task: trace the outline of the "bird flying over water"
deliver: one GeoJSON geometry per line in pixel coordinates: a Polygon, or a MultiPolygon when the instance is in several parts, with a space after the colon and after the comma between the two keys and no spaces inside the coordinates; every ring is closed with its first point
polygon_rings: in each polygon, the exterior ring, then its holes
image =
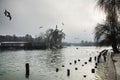
{"type": "Polygon", "coordinates": [[[10,12],[8,12],[5,8],[5,13],[4,11],[5,16],[9,18],[10,21],[12,18],[10,12]]]}

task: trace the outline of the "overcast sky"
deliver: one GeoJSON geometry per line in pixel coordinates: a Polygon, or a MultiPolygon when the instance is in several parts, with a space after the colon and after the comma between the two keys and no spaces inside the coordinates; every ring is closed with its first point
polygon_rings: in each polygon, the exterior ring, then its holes
{"type": "Polygon", "coordinates": [[[30,34],[34,37],[39,35],[41,32],[45,32],[47,29],[51,28],[55,28],[55,25],[58,25],[58,29],[63,29],[64,33],[65,31],[66,37],[65,41],[72,42],[79,42],[82,40],[86,40],[93,41],[94,39],[94,34],[93,36],[94,30],[94,29],[97,23],[101,23],[104,20],[105,16],[100,9],[96,6],[96,1],[98,0],[0,0],[0,34],[2,35],[6,35],[10,34],[11,35],[15,34],[21,36],[25,35],[26,34],[30,34]],[[7,17],[4,16],[4,10],[7,9],[11,14],[12,18],[11,22],[7,17]],[[43,28],[38,28],[41,26],[43,26],[43,28]],[[64,26],[61,24],[64,23],[64,26]]]}

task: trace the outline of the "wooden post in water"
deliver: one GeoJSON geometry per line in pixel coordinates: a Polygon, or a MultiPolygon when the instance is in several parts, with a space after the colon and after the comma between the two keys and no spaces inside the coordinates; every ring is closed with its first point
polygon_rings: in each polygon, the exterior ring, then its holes
{"type": "Polygon", "coordinates": [[[60,69],[56,68],[56,72],[60,71],[58,70],[60,69]]]}
{"type": "Polygon", "coordinates": [[[29,68],[29,63],[27,63],[25,64],[26,70],[26,78],[30,77],[29,76],[30,71],[29,68]]]}
{"type": "Polygon", "coordinates": [[[94,73],[95,73],[95,69],[91,69],[91,72],[94,73]]]}
{"type": "Polygon", "coordinates": [[[86,75],[82,75],[84,76],[85,79],[86,77],[86,75]]]}
{"type": "Polygon", "coordinates": [[[95,67],[96,66],[99,64],[95,63],[95,67]]]}
{"type": "Polygon", "coordinates": [[[89,62],[92,62],[92,57],[90,57],[89,60],[89,62]]]}
{"type": "Polygon", "coordinates": [[[80,62],[80,59],[77,60],[80,62]]]}
{"type": "Polygon", "coordinates": [[[76,62],[78,61],[74,60],[74,64],[78,63],[76,62]]]}
{"type": "Polygon", "coordinates": [[[76,70],[78,70],[77,66],[75,69],[76,70]]]}
{"type": "Polygon", "coordinates": [[[70,76],[70,69],[67,69],[67,76],[70,76]]]}
{"type": "Polygon", "coordinates": [[[87,62],[84,63],[87,64],[87,62]]]}
{"type": "Polygon", "coordinates": [[[95,62],[96,60],[96,55],[94,58],[95,62]]]}

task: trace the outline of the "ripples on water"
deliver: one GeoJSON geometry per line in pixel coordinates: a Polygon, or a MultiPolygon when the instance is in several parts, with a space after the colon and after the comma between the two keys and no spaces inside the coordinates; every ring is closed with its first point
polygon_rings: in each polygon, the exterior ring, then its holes
{"type": "Polygon", "coordinates": [[[1,51],[0,54],[0,80],[36,80],[103,80],[106,78],[104,77],[103,77],[104,79],[101,78],[100,75],[103,74],[104,70],[96,69],[96,73],[91,73],[91,69],[95,67],[95,65],[94,58],[91,63],[89,62],[88,61],[89,57],[93,57],[98,55],[98,52],[104,49],[104,48],[86,47],[78,47],[78,49],[75,48],[77,47],[67,47],[59,50],[52,50],[54,51],[48,50],[26,50],[8,51],[1,51]],[[25,63],[29,63],[30,65],[30,74],[29,78],[25,78],[25,63]],[[67,69],[70,69],[70,75],[68,78],[67,73],[67,69]],[[74,65],[74,60],[77,60],[77,63],[75,64],[74,65]],[[56,68],[60,69],[58,70],[60,71],[56,72],[56,68]],[[85,79],[83,75],[86,75],[86,77],[85,79]],[[78,62],[78,59],[80,59],[80,62],[78,62]],[[75,70],[75,68],[78,68],[78,70],[75,70]],[[87,62],[87,64],[84,63],[87,62]],[[71,66],[70,64],[71,62],[71,66]],[[65,66],[62,66],[63,65],[65,66]],[[82,66],[83,65],[85,66],[82,66]]]}

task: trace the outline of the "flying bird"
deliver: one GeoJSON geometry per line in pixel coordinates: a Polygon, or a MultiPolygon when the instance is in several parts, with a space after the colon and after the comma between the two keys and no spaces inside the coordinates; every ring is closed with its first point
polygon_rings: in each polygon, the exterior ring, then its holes
{"type": "Polygon", "coordinates": [[[9,18],[10,21],[12,18],[10,12],[8,12],[5,8],[5,13],[4,11],[5,16],[9,18]]]}
{"type": "Polygon", "coordinates": [[[75,37],[74,39],[80,39],[76,37],[75,37]]]}
{"type": "Polygon", "coordinates": [[[63,21],[62,24],[63,25],[64,25],[63,21]]]}
{"type": "Polygon", "coordinates": [[[43,26],[38,27],[41,28],[43,28],[43,26]]]}

